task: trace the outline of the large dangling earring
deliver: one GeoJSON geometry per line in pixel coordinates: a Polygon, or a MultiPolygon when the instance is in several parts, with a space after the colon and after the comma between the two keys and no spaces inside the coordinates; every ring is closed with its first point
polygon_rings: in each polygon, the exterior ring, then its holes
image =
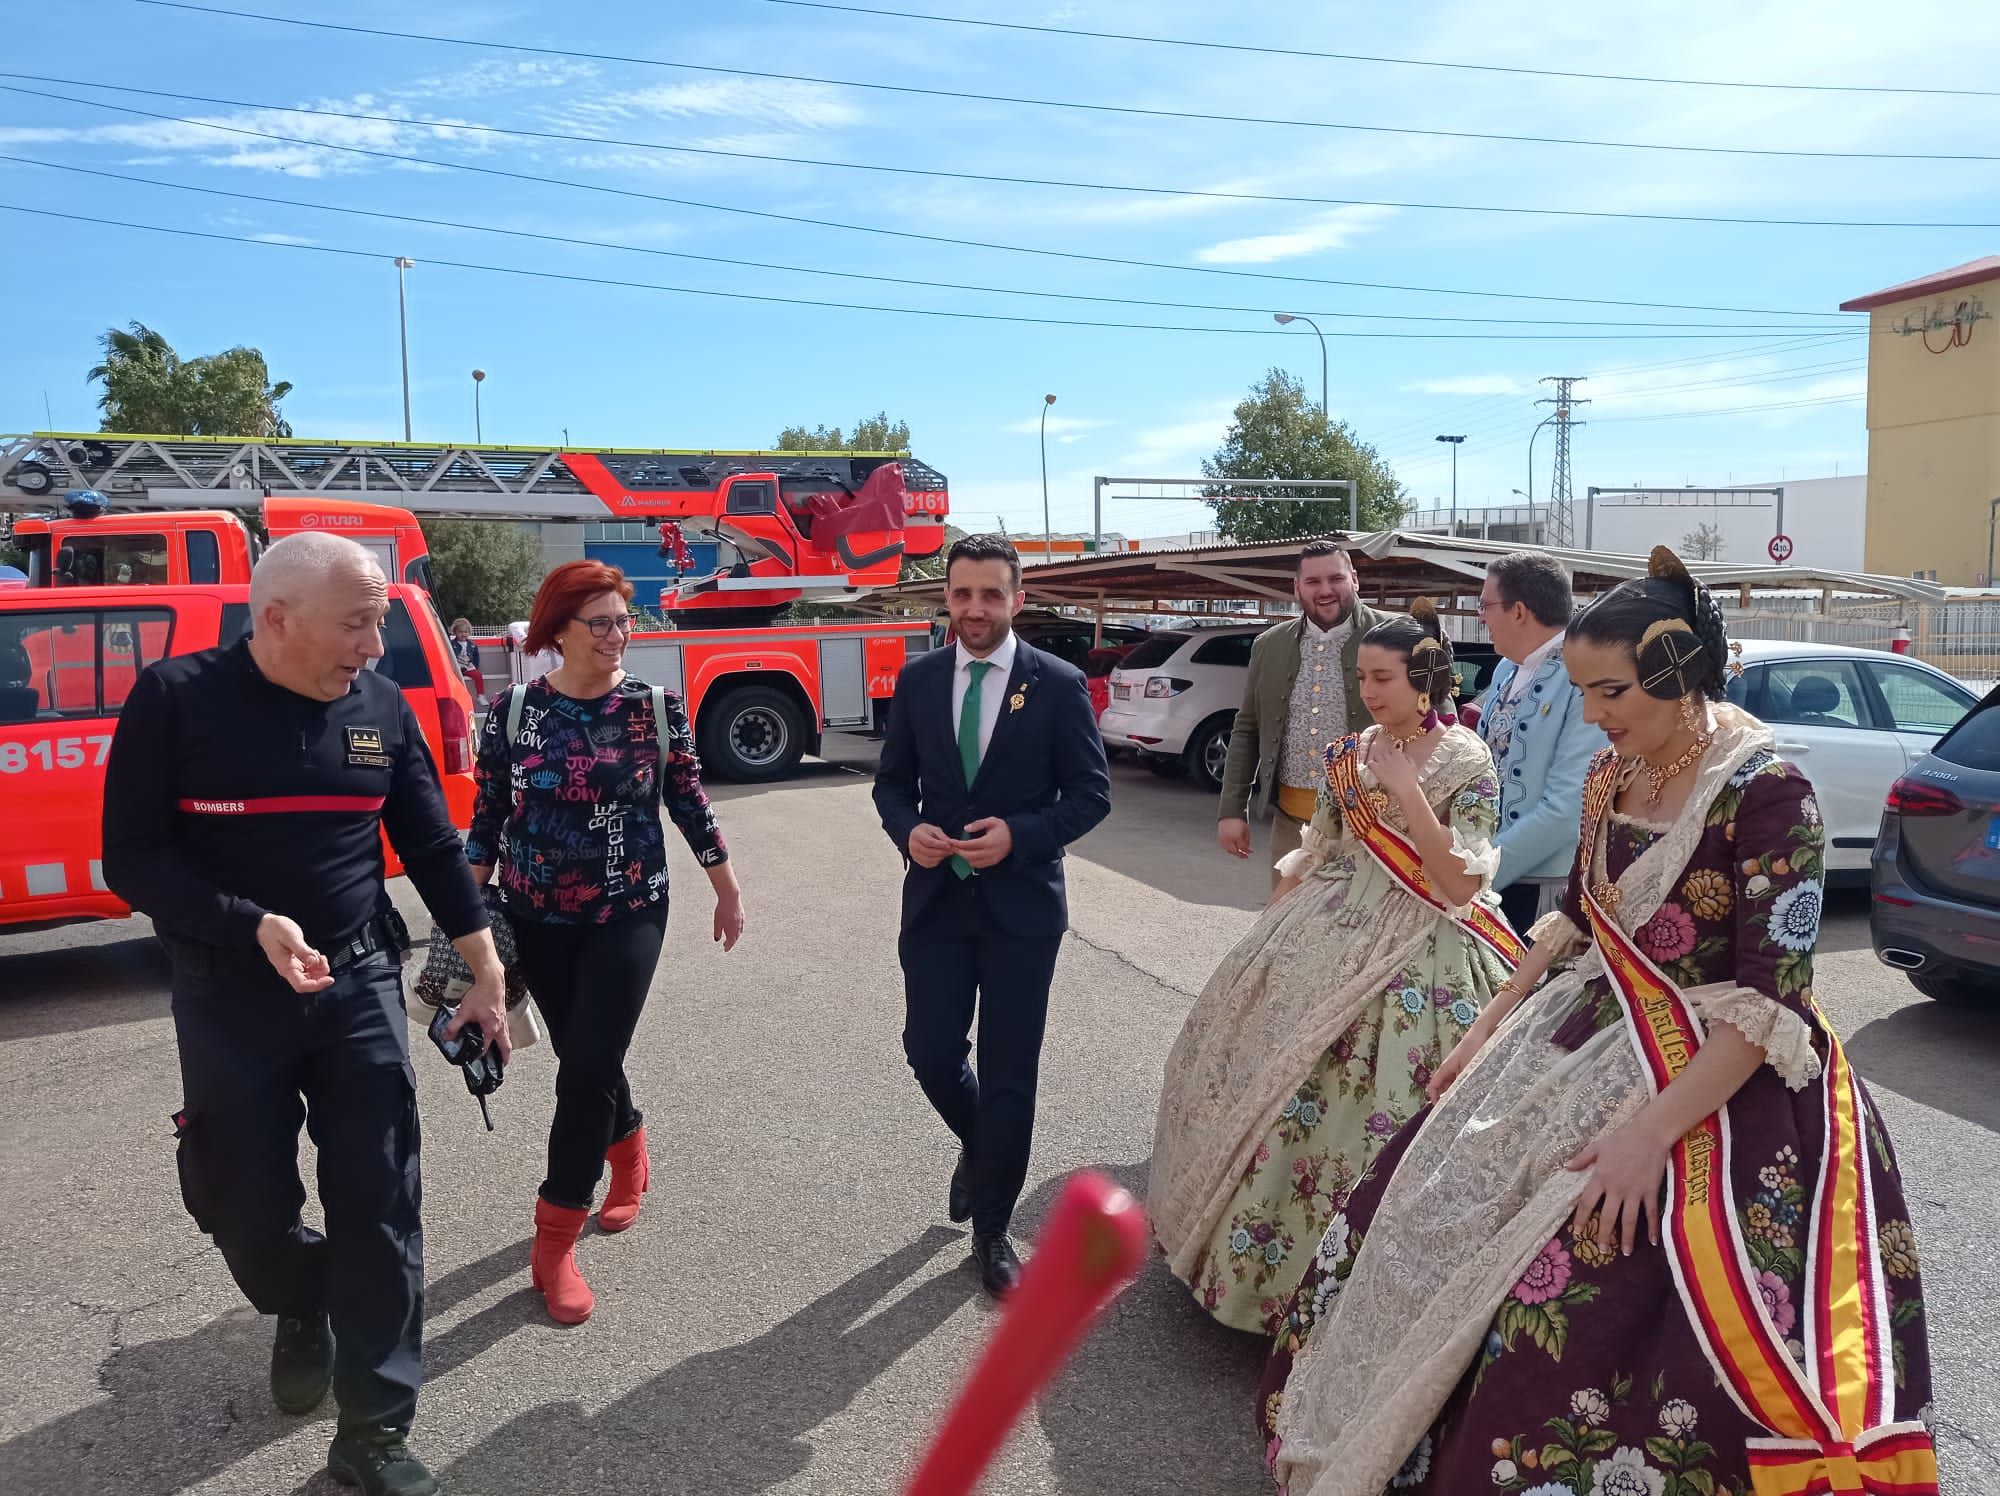
{"type": "Polygon", "coordinates": [[[1698,750],[1705,750],[1713,738],[1696,704],[1694,695],[1684,695],[1680,701],[1680,718],[1683,725],[1694,738],[1698,750]]]}

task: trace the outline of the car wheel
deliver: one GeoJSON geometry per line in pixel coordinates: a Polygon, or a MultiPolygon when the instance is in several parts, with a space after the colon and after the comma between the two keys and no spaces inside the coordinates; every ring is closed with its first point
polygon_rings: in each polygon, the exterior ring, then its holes
{"type": "Polygon", "coordinates": [[[1202,724],[1190,738],[1184,754],[1184,760],[1189,774],[1208,790],[1220,791],[1227,762],[1228,743],[1235,717],[1232,713],[1218,716],[1202,724]]]}
{"type": "Polygon", "coordinates": [[[1963,978],[1919,975],[1913,973],[1908,975],[1912,986],[1921,994],[1935,1001],[1954,1006],[1971,1004],[1978,1000],[1973,984],[1963,978]]]}

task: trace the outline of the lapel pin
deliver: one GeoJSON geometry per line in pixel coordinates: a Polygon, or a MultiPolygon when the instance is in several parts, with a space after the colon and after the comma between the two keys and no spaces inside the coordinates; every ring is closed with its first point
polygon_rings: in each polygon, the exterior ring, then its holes
{"type": "Polygon", "coordinates": [[[1016,688],[1009,700],[1009,706],[1010,712],[1017,712],[1025,707],[1026,691],[1026,683],[1020,683],[1016,688]]]}

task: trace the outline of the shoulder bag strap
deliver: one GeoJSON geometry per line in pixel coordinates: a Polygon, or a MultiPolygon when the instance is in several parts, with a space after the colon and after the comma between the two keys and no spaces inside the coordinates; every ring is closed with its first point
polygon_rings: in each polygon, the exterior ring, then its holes
{"type": "Polygon", "coordinates": [[[666,693],[662,686],[652,685],[651,692],[659,758],[656,779],[663,788],[666,769],[671,757],[669,726],[666,707],[666,693]]]}

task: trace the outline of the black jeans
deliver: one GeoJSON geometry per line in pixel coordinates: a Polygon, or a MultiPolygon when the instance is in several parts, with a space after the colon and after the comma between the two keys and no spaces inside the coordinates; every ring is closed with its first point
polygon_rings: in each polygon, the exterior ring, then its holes
{"type": "Polygon", "coordinates": [[[527,986],[544,1017],[558,1060],[555,1115],[549,1138],[547,1174],[539,1194],[550,1203],[574,1209],[590,1208],[609,1145],[639,1129],[644,1119],[633,1102],[623,1064],[658,965],[668,919],[665,900],[649,909],[603,924],[557,924],[515,919],[516,947],[527,986]]]}
{"type": "Polygon", "coordinates": [[[918,923],[902,932],[898,946],[906,987],[906,1024],[902,1039],[908,1063],[931,1105],[969,1152],[974,1234],[990,1237],[1006,1231],[1028,1171],[1049,989],[1062,937],[1033,938],[1002,934],[983,908],[983,893],[976,879],[948,879],[918,923]],[[968,1062],[975,1011],[978,1025],[977,1074],[968,1062]]]}
{"type": "Polygon", "coordinates": [[[225,953],[168,940],[175,961],[172,1003],[184,1088],[186,1124],[178,1152],[183,1196],[198,1226],[213,1237],[237,1284],[260,1314],[307,1317],[330,1311],[335,1344],[333,1386],[343,1426],[410,1425],[420,1387],[423,1278],[418,1117],[399,967],[393,955],[378,953],[339,973],[332,988],[300,996],[278,979],[259,951],[225,953]],[[318,1189],[326,1220],[326,1236],[301,1223],[305,1193],[297,1165],[297,1136],[302,1121],[318,1148],[318,1189]]]}

